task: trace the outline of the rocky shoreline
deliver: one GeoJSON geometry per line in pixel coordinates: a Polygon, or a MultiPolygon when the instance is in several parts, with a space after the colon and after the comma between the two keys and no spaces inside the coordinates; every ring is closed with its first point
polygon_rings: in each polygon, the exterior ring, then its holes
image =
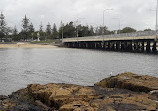
{"type": "Polygon", "coordinates": [[[106,78],[97,83],[93,86],[82,86],[70,84],[60,84],[52,83],[44,85],[36,84],[31,84],[27,86],[27,88],[22,89],[15,92],[8,96],[5,96],[1,95],[0,98],[0,111],[136,111],[134,110],[141,111],[157,111],[158,109],[158,78],[144,75],[139,75],[131,73],[121,73],[123,74],[119,74],[116,76],[112,76],[108,78],[106,78]]]}

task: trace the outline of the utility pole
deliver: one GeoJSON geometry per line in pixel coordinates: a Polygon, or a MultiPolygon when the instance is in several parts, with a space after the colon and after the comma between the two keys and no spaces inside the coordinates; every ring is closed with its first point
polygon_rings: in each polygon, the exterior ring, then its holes
{"type": "Polygon", "coordinates": [[[79,33],[78,35],[79,29],[78,30],[79,21],[80,19],[84,19],[86,18],[79,18],[75,21],[76,23],[76,33],[77,41],[78,43],[78,39],[79,33]]]}
{"type": "Polygon", "coordinates": [[[105,25],[104,27],[104,15],[105,11],[112,10],[114,9],[106,9],[104,10],[103,11],[103,20],[102,33],[102,37],[103,39],[102,44],[102,48],[104,44],[104,36],[103,36],[105,32],[104,29],[105,25]]]}
{"type": "Polygon", "coordinates": [[[156,11],[156,42],[158,38],[157,35],[158,37],[158,31],[157,33],[158,27],[158,20],[157,22],[158,14],[158,0],[157,0],[156,11]]]}
{"type": "Polygon", "coordinates": [[[78,39],[78,20],[77,18],[76,24],[76,28],[77,34],[76,32],[77,35],[76,36],[78,39]]]}
{"type": "Polygon", "coordinates": [[[64,27],[62,22],[61,20],[62,30],[62,43],[63,41],[63,29],[64,27]]]}

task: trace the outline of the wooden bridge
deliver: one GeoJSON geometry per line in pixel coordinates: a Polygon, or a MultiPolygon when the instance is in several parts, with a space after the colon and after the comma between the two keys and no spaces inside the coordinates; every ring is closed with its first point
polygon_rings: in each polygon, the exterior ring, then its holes
{"type": "Polygon", "coordinates": [[[106,35],[96,36],[80,37],[68,38],[64,38],[62,41],[64,45],[65,46],[71,48],[79,48],[96,49],[111,50],[118,51],[122,51],[139,52],[156,53],[157,53],[158,48],[157,43],[158,38],[156,36],[156,32],[154,31],[141,31],[143,32],[128,33],[118,34],[106,35]]]}

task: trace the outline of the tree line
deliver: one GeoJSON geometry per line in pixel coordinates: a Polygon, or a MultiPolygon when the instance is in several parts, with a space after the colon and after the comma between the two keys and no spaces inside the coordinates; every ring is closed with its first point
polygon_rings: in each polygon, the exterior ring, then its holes
{"type": "MultiPolygon", "coordinates": [[[[40,30],[35,30],[35,29],[32,22],[30,20],[25,14],[25,16],[22,20],[21,27],[21,31],[18,31],[16,26],[13,28],[12,28],[8,26],[7,25],[4,14],[1,11],[0,18],[0,36],[1,42],[3,38],[10,38],[15,41],[21,41],[19,40],[26,41],[31,41],[37,39],[37,33],[41,34],[40,35],[40,40],[46,40],[61,39],[63,35],[64,38],[77,37],[93,36],[100,35],[107,35],[112,34],[127,33],[136,32],[137,30],[133,28],[129,27],[126,27],[121,30],[110,31],[107,26],[103,26],[105,27],[100,26],[95,28],[92,26],[87,25],[85,26],[80,24],[78,25],[74,22],[72,22],[72,21],[66,24],[65,24],[61,22],[59,29],[57,29],[57,27],[55,23],[53,24],[53,28],[49,22],[48,23],[46,26],[45,30],[44,27],[41,22],[39,29],[40,30]]],[[[146,29],[143,31],[151,31],[151,29],[146,29]]]]}

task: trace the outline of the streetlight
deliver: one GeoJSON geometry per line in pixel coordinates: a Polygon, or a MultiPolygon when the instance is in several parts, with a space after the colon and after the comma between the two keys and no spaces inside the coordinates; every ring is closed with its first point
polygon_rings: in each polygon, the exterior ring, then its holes
{"type": "Polygon", "coordinates": [[[114,10],[112,9],[106,9],[104,10],[103,11],[103,27],[102,36],[104,33],[104,15],[105,11],[114,10]]]}
{"type": "Polygon", "coordinates": [[[79,37],[78,31],[79,33],[78,29],[78,25],[79,19],[86,19],[84,18],[78,18],[76,21],[76,31],[77,43],[78,41],[78,35],[79,37]]]}
{"type": "Polygon", "coordinates": [[[157,38],[158,32],[157,33],[158,27],[158,21],[157,20],[158,16],[157,18],[158,12],[158,0],[157,0],[156,11],[156,40],[157,42],[157,38]]]}
{"type": "Polygon", "coordinates": [[[120,17],[118,18],[112,18],[114,19],[118,19],[119,21],[119,30],[118,34],[120,34],[120,29],[121,31],[120,27],[121,27],[120,21],[120,17]]]}

